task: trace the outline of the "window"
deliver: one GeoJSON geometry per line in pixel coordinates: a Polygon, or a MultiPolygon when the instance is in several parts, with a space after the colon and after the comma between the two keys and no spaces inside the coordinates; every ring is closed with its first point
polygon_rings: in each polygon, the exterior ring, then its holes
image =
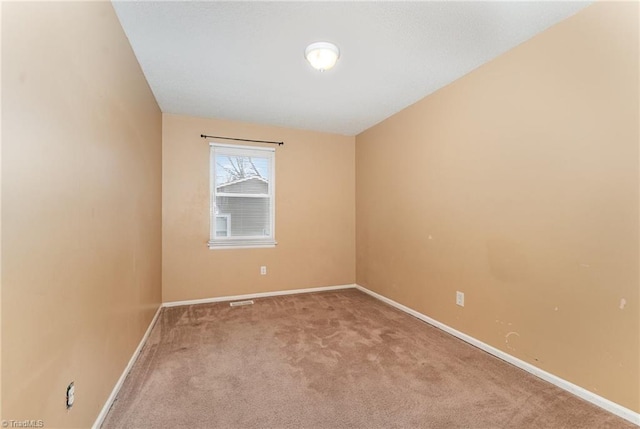
{"type": "Polygon", "coordinates": [[[211,227],[209,245],[211,249],[247,247],[272,247],[276,244],[274,232],[275,203],[274,198],[274,176],[275,150],[270,148],[251,147],[211,143],[210,164],[211,197],[210,210],[210,223],[211,227]]]}

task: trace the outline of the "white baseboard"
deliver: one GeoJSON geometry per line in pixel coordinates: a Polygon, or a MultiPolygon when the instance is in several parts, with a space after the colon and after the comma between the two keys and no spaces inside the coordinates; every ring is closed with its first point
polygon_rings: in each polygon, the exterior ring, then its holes
{"type": "Polygon", "coordinates": [[[585,389],[579,386],[526,362],[472,337],[431,318],[408,307],[363,287],[359,285],[354,285],[357,289],[407,313],[454,336],[499,358],[544,380],[589,402],[614,414],[630,422],[640,426],[640,414],[585,389]]]}
{"type": "Polygon", "coordinates": [[[110,409],[123,383],[134,364],[140,352],[145,344],[158,317],[163,306],[159,306],[145,333],[139,343],[127,365],[115,385],[111,393],[94,423],[91,429],[99,429],[110,409]]]}
{"type": "Polygon", "coordinates": [[[190,300],[165,302],[161,305],[164,307],[171,307],[188,305],[223,302],[268,297],[277,296],[318,292],[355,288],[358,287],[354,284],[343,285],[322,287],[278,291],[258,293],[240,295],[228,296],[190,300]]]}

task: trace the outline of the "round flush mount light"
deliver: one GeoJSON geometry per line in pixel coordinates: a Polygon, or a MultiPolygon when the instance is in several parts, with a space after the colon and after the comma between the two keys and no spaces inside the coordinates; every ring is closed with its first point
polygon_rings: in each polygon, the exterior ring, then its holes
{"type": "Polygon", "coordinates": [[[312,67],[322,72],[323,71],[331,69],[336,63],[340,55],[339,49],[335,44],[328,42],[317,42],[309,45],[305,51],[305,57],[312,67]]]}

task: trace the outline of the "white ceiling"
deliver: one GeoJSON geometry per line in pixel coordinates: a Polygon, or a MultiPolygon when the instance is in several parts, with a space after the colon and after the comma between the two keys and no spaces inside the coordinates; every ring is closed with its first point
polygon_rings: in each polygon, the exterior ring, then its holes
{"type": "Polygon", "coordinates": [[[578,11],[591,2],[512,1],[508,2],[269,2],[113,1],[116,11],[154,94],[163,112],[195,116],[220,118],[353,135],[361,132],[578,11]],[[308,44],[316,41],[330,41],[340,46],[341,58],[332,70],[322,73],[311,68],[304,58],[304,50],[308,44]]]}

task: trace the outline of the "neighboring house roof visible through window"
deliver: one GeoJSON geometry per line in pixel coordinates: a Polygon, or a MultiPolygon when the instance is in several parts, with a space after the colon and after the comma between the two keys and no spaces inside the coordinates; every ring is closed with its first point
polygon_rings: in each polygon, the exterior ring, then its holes
{"type": "Polygon", "coordinates": [[[268,193],[268,180],[258,176],[250,176],[252,177],[247,177],[219,185],[216,188],[218,192],[260,193],[268,193]]]}

